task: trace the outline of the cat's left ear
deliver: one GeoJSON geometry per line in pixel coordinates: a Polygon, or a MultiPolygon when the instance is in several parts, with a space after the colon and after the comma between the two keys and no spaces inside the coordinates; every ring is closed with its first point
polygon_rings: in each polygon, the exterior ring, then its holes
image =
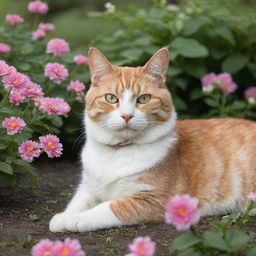
{"type": "Polygon", "coordinates": [[[148,62],[144,65],[143,70],[154,77],[163,79],[165,82],[169,63],[169,52],[167,47],[163,47],[154,54],[148,62]]]}

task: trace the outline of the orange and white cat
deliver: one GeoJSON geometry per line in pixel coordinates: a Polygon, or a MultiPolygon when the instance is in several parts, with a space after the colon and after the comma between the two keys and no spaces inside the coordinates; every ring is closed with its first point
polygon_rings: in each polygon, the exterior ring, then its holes
{"type": "Polygon", "coordinates": [[[124,225],[163,221],[166,202],[173,196],[177,194],[188,194],[199,199],[202,216],[224,214],[235,211],[243,211],[246,203],[246,195],[256,187],[256,124],[249,121],[237,119],[221,119],[176,121],[176,114],[170,94],[165,84],[169,60],[167,48],[162,48],[142,67],[119,67],[112,65],[100,51],[92,47],[89,50],[89,62],[92,84],[86,96],[85,121],[87,140],[82,152],[83,171],[82,180],[74,196],[65,211],[54,216],[50,222],[50,230],[54,232],[61,232],[66,230],[76,232],[82,232],[124,225]]]}

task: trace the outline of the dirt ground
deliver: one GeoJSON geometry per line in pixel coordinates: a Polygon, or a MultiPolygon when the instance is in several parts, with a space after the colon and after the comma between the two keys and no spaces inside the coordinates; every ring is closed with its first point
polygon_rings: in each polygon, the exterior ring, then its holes
{"type": "MultiPolygon", "coordinates": [[[[29,184],[25,182],[13,189],[0,188],[0,256],[29,256],[31,247],[40,239],[47,238],[54,240],[61,239],[68,237],[79,239],[88,256],[120,256],[128,253],[128,249],[127,245],[136,237],[150,235],[153,240],[157,242],[157,247],[156,256],[163,256],[170,255],[168,248],[170,243],[178,233],[170,226],[166,224],[155,224],[116,228],[94,232],[84,233],[51,233],[48,228],[48,224],[53,214],[62,211],[67,202],[70,198],[75,187],[79,179],[80,169],[79,165],[68,163],[63,163],[50,162],[37,165],[40,178],[40,186],[35,189],[29,184]]],[[[206,218],[200,221],[200,230],[209,228],[210,218],[206,218]]]]}

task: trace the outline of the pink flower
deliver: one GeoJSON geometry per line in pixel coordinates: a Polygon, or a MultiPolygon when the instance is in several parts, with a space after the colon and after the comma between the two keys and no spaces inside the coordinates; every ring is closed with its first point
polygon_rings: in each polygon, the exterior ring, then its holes
{"type": "Polygon", "coordinates": [[[23,89],[23,93],[25,97],[30,98],[35,98],[42,97],[44,94],[40,85],[37,84],[30,81],[28,85],[23,89]]]}
{"type": "Polygon", "coordinates": [[[2,81],[3,83],[5,88],[10,88],[14,87],[17,88],[21,88],[27,86],[29,82],[29,78],[25,75],[21,73],[17,72],[4,76],[4,77],[2,81]]]}
{"type": "Polygon", "coordinates": [[[133,243],[129,245],[129,249],[131,253],[126,255],[127,256],[153,256],[155,251],[155,242],[152,241],[150,237],[146,236],[148,237],[138,237],[135,239],[134,239],[133,243]]]}
{"type": "Polygon", "coordinates": [[[224,83],[227,84],[232,82],[232,78],[230,74],[226,73],[221,73],[223,74],[219,74],[217,77],[217,79],[218,79],[220,83],[224,83]]]}
{"type": "Polygon", "coordinates": [[[60,241],[56,241],[55,244],[54,248],[54,252],[56,256],[84,256],[86,255],[84,251],[83,251],[79,242],[77,239],[73,239],[67,238],[63,241],[65,242],[60,241]]]}
{"type": "Polygon", "coordinates": [[[9,96],[9,102],[18,105],[23,102],[26,98],[24,94],[22,89],[17,88],[13,88],[10,93],[9,96]]]}
{"type": "Polygon", "coordinates": [[[210,73],[208,74],[203,77],[202,76],[201,82],[203,87],[205,86],[214,85],[217,81],[217,75],[214,73],[210,73]]]}
{"type": "Polygon", "coordinates": [[[45,112],[50,115],[62,115],[67,116],[67,114],[70,110],[70,106],[61,98],[57,98],[43,97],[44,98],[39,98],[35,99],[35,102],[38,107],[41,111],[45,112]]]}
{"type": "Polygon", "coordinates": [[[167,224],[173,224],[176,228],[178,230],[185,230],[189,229],[191,225],[195,224],[199,221],[200,217],[200,213],[198,209],[197,210],[198,204],[198,199],[191,197],[188,195],[176,195],[168,202],[166,211],[165,215],[167,224]]]}
{"type": "Polygon", "coordinates": [[[224,83],[224,82],[220,84],[220,88],[224,93],[229,94],[235,92],[237,88],[237,84],[235,82],[231,81],[230,83],[224,83]]]}
{"type": "Polygon", "coordinates": [[[77,65],[79,65],[88,64],[89,62],[89,58],[85,56],[81,55],[76,55],[76,57],[75,55],[73,59],[74,61],[77,65]]]}
{"type": "Polygon", "coordinates": [[[34,31],[32,35],[32,39],[35,40],[41,39],[45,37],[46,35],[45,31],[41,29],[37,29],[39,30],[34,31]]]}
{"type": "Polygon", "coordinates": [[[14,25],[19,24],[24,22],[24,19],[18,15],[14,14],[8,14],[10,15],[6,15],[6,22],[7,22],[12,25],[14,25]]]}
{"type": "Polygon", "coordinates": [[[47,53],[49,53],[58,56],[64,55],[70,52],[69,44],[63,39],[56,38],[51,40],[50,40],[47,45],[47,53]]]}
{"type": "Polygon", "coordinates": [[[50,77],[48,78],[54,82],[54,83],[59,84],[63,81],[68,77],[68,71],[65,67],[65,66],[61,64],[54,62],[56,63],[48,63],[45,67],[45,76],[50,77]]]}
{"type": "Polygon", "coordinates": [[[248,199],[254,202],[256,202],[256,191],[252,191],[252,193],[251,191],[247,197],[248,199]]]}
{"type": "Polygon", "coordinates": [[[32,162],[35,157],[39,157],[41,152],[40,148],[40,144],[36,142],[29,140],[23,142],[22,143],[19,147],[18,150],[20,154],[21,159],[22,159],[28,162],[32,162]]]}
{"type": "Polygon", "coordinates": [[[85,89],[85,85],[81,82],[77,80],[75,81],[71,81],[68,87],[67,86],[67,90],[72,91],[76,92],[75,93],[79,95],[83,94],[83,92],[85,89]]]}
{"type": "Polygon", "coordinates": [[[32,247],[31,252],[32,256],[53,256],[53,249],[54,243],[48,239],[44,239],[42,240],[32,247]]]}
{"type": "Polygon", "coordinates": [[[9,45],[2,43],[0,43],[0,54],[5,53],[11,52],[10,51],[11,49],[9,45]]]}
{"type": "Polygon", "coordinates": [[[2,126],[7,130],[7,134],[9,135],[13,135],[17,133],[20,133],[26,125],[26,124],[23,119],[16,117],[12,117],[8,118],[5,118],[2,123],[2,126]]]}
{"type": "Polygon", "coordinates": [[[47,3],[39,1],[40,0],[35,0],[37,1],[33,1],[28,4],[28,10],[32,13],[36,13],[45,14],[48,10],[49,9],[47,3]]]}
{"type": "MultiPolygon", "coordinates": [[[[256,99],[256,87],[249,87],[249,88],[245,90],[244,94],[246,99],[247,99],[251,98],[256,99]]],[[[1,71],[1,67],[0,69],[1,71]]]]}
{"type": "Polygon", "coordinates": [[[4,76],[8,74],[9,74],[9,68],[10,68],[8,64],[6,64],[6,62],[2,60],[0,60],[0,76],[4,76]]]}
{"type": "Polygon", "coordinates": [[[40,23],[39,25],[39,29],[46,31],[50,31],[55,30],[55,25],[51,23],[40,23]]]}

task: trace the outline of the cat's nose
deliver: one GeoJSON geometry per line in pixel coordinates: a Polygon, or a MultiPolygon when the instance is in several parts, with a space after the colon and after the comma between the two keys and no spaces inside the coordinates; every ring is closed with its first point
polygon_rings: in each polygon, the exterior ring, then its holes
{"type": "Polygon", "coordinates": [[[134,117],[132,114],[124,114],[120,116],[127,122],[125,123],[128,123],[130,119],[134,117]]]}

